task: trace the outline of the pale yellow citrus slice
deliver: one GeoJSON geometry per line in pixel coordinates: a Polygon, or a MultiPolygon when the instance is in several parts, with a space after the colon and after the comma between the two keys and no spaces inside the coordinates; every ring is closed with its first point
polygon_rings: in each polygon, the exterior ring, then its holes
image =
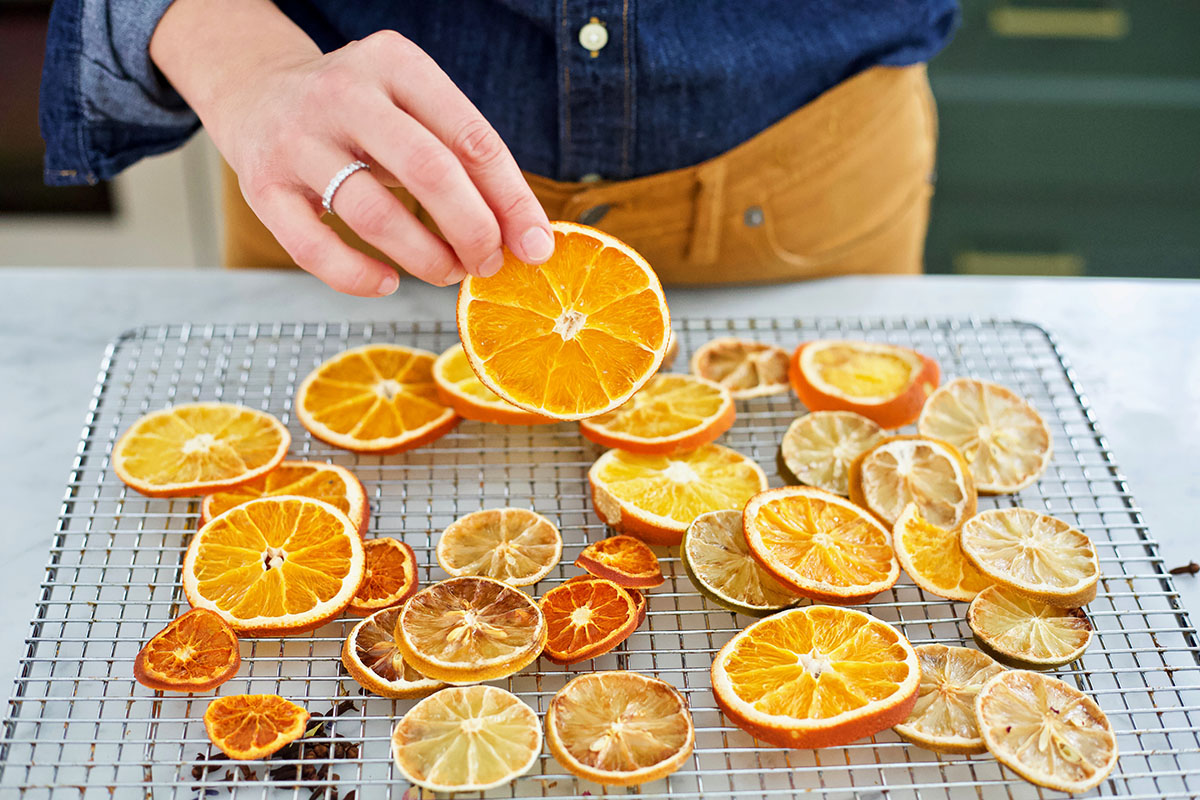
{"type": "Polygon", "coordinates": [[[980,592],[971,604],[966,618],[979,646],[1001,662],[1021,668],[1042,670],[1067,664],[1081,657],[1091,642],[1094,629],[1082,608],[1066,608],[1047,604],[999,586],[992,586],[980,592]]]}
{"type": "Polygon", "coordinates": [[[725,386],[737,400],[788,392],[789,387],[788,379],[789,355],[787,351],[780,347],[756,341],[734,338],[719,338],[707,342],[693,353],[690,365],[693,374],[716,382],[725,386]]]}
{"type": "Polygon", "coordinates": [[[460,344],[456,344],[438,356],[433,365],[433,377],[437,385],[438,398],[446,405],[451,406],[462,418],[497,424],[533,425],[554,423],[559,420],[534,414],[517,407],[502,399],[480,381],[473,371],[460,344]]]}
{"type": "Polygon", "coordinates": [[[781,583],[754,558],[746,542],[743,527],[742,513],[734,509],[704,513],[696,518],[686,532],[680,551],[681,560],[692,583],[703,596],[725,608],[751,616],[762,617],[793,605],[799,600],[795,593],[781,583]]]}
{"type": "Polygon", "coordinates": [[[363,485],[350,471],[340,466],[321,462],[285,460],[268,473],[231,489],[206,495],[201,506],[200,526],[233,507],[259,497],[270,495],[293,495],[316,498],[334,506],[357,524],[360,534],[366,531],[369,514],[369,506],[363,485]]]}
{"type": "Polygon", "coordinates": [[[975,699],[984,683],[1005,668],[985,654],[968,648],[929,644],[914,648],[922,671],[917,701],[909,717],[892,729],[902,738],[913,744],[937,752],[959,754],[974,754],[986,752],[986,747],[980,734],[975,714],[975,699]]]}
{"type": "Polygon", "coordinates": [[[458,519],[445,529],[438,541],[436,555],[439,563],[446,572],[454,576],[479,575],[500,580],[513,586],[532,585],[547,575],[561,559],[562,539],[557,527],[546,518],[528,509],[504,508],[473,512],[458,519]]]}
{"type": "Polygon", "coordinates": [[[932,594],[949,599],[964,602],[972,600],[978,593],[992,584],[992,580],[978,570],[962,551],[958,529],[947,529],[931,524],[920,516],[915,503],[909,503],[893,528],[893,542],[896,554],[901,566],[917,586],[932,594]]]}
{"type": "Polygon", "coordinates": [[[404,660],[395,642],[395,628],[400,612],[400,607],[389,607],[373,613],[354,626],[343,645],[341,659],[348,672],[362,687],[377,695],[390,698],[412,698],[423,697],[447,685],[423,676],[404,660]]]}
{"type": "Polygon", "coordinates": [[[882,442],[885,436],[882,428],[872,421],[856,413],[847,411],[816,411],[799,417],[790,424],[781,442],[780,455],[783,477],[790,484],[804,484],[845,496],[849,491],[848,477],[851,464],[858,456],[882,442]]]}
{"type": "Polygon", "coordinates": [[[912,436],[896,436],[887,439],[859,456],[851,465],[849,480],[849,496],[852,501],[870,511],[888,526],[893,526],[909,503],[916,503],[921,517],[941,528],[955,529],[976,512],[977,494],[966,463],[952,446],[938,440],[912,436]]]}
{"type": "Polygon", "coordinates": [[[581,421],[580,430],[584,437],[601,445],[638,453],[665,454],[693,449],[716,439],[733,425],[735,417],[734,401],[728,390],[715,382],[693,376],[661,373],[652,378],[623,405],[609,412],[581,421]]]}

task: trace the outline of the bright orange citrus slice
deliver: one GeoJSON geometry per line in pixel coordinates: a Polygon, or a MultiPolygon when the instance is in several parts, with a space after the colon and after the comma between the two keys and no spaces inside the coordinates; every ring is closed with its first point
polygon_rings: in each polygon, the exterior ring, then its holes
{"type": "Polygon", "coordinates": [[[561,559],[562,540],[558,528],[543,516],[527,509],[505,508],[478,511],[463,516],[447,527],[438,540],[436,553],[439,564],[452,576],[480,575],[502,581],[513,586],[526,586],[536,583],[548,574],[561,559]]]}
{"type": "Polygon", "coordinates": [[[692,449],[715,440],[733,425],[735,417],[734,402],[728,390],[714,382],[692,376],[666,373],[656,375],[626,403],[617,409],[580,422],[580,430],[584,437],[601,445],[638,453],[665,454],[692,449]]]}
{"type": "Polygon", "coordinates": [[[975,714],[975,700],[982,686],[993,676],[1003,671],[1003,667],[985,654],[968,648],[929,644],[915,647],[921,671],[921,678],[917,701],[908,719],[894,727],[895,732],[906,741],[936,752],[959,754],[974,754],[986,752],[986,747],[980,734],[975,714]]]}
{"type": "Polygon", "coordinates": [[[297,419],[317,438],[341,448],[361,453],[395,453],[421,446],[439,438],[453,428],[459,419],[453,409],[440,401],[432,373],[434,354],[424,350],[389,344],[372,344],[346,350],[324,362],[309,374],[298,389],[295,404],[297,419]]]}
{"type": "Polygon", "coordinates": [[[366,531],[369,515],[369,506],[363,485],[353,473],[341,466],[321,462],[285,460],[270,472],[234,488],[207,495],[201,505],[200,526],[233,507],[259,497],[270,495],[294,495],[318,499],[336,507],[354,522],[361,534],[366,531]]]}
{"type": "Polygon", "coordinates": [[[385,608],[400,605],[419,589],[415,555],[409,545],[391,537],[382,537],[364,541],[364,576],[358,589],[346,610],[355,615],[364,616],[385,608]]]}
{"type": "Polygon", "coordinates": [[[423,676],[404,660],[395,642],[395,626],[400,614],[400,607],[389,607],[376,612],[356,624],[343,644],[341,659],[348,672],[362,687],[377,695],[390,698],[412,698],[423,697],[447,685],[423,676]]]}
{"type": "Polygon", "coordinates": [[[952,446],[938,440],[912,436],[893,436],[857,457],[851,465],[849,477],[849,497],[855,503],[870,511],[888,526],[893,527],[908,503],[915,503],[921,516],[933,524],[950,529],[956,528],[976,512],[977,494],[967,464],[952,446]]]}
{"type": "Polygon", "coordinates": [[[236,635],[219,615],[203,609],[192,609],[171,622],[166,628],[154,635],[137,655],[134,665],[134,676],[138,682],[149,688],[162,691],[208,692],[230,679],[236,674],[240,664],[240,653],[236,635]]]}
{"type": "Polygon", "coordinates": [[[781,475],[788,484],[804,484],[845,496],[849,491],[849,473],[851,465],[857,457],[881,442],[885,438],[882,428],[872,421],[854,412],[842,411],[814,411],[799,417],[792,422],[785,433],[780,448],[781,475]]]}
{"type": "Polygon", "coordinates": [[[183,589],[191,606],[217,612],[239,635],[285,635],[311,630],[342,613],[357,592],[364,573],[363,546],[355,524],[334,507],[315,499],[292,496],[271,496],[250,501],[212,520],[193,536],[183,563],[183,589]]]}
{"type": "MultiPolygon", "coordinates": [[[[640,626],[645,619],[648,611],[648,601],[644,592],[634,588],[624,587],[620,587],[632,597],[636,608],[637,616],[637,624],[635,628],[640,626]]],[[[574,576],[564,581],[562,585],[597,580],[607,580],[590,574],[574,576]]]]}
{"type": "Polygon", "coordinates": [[[304,734],[310,714],[303,708],[276,695],[253,695],[243,694],[217,698],[210,703],[204,714],[204,724],[210,740],[226,755],[235,760],[256,760],[268,757],[304,734]]]}
{"type": "Polygon", "coordinates": [[[457,344],[440,354],[433,364],[433,377],[437,385],[438,396],[442,403],[451,407],[463,418],[484,422],[501,424],[534,425],[557,423],[556,419],[531,413],[515,406],[499,397],[490,389],[482,384],[471,368],[461,344],[457,344]]]}
{"type": "Polygon", "coordinates": [[[225,403],[202,402],[175,406],[141,416],[121,437],[113,450],[112,465],[123,482],[145,495],[159,497],[203,494],[229,488],[253,480],[275,468],[285,457],[291,437],[281,422],[265,412],[225,403]]]}
{"type": "Polygon", "coordinates": [[[893,528],[893,542],[898,560],[905,571],[919,588],[938,596],[964,602],[972,600],[979,592],[992,585],[992,581],[977,569],[962,551],[958,529],[947,529],[931,524],[919,515],[916,504],[909,503],[893,528]]]}
{"type": "Polygon", "coordinates": [[[756,341],[733,338],[719,338],[705,343],[693,353],[690,365],[693,374],[716,382],[727,388],[736,399],[745,399],[781,393],[788,391],[789,354],[783,348],[756,341]]]}
{"type": "Polygon", "coordinates": [[[652,588],[662,584],[664,579],[657,556],[646,544],[637,538],[625,535],[618,535],[587,545],[576,560],[575,565],[598,577],[607,579],[625,588],[652,588]]]}
{"type": "Polygon", "coordinates": [[[659,280],[646,261],[629,246],[602,231],[570,222],[552,222],[556,247],[552,259],[543,265],[526,265],[506,250],[501,271],[488,278],[467,277],[461,283],[457,308],[458,330],[467,358],[482,383],[504,399],[530,412],[562,419],[580,419],[609,411],[625,403],[659,368],[669,343],[670,318],[659,280]]]}
{"type": "Polygon", "coordinates": [[[540,600],[542,612],[546,619],[548,634],[544,654],[552,663],[569,664],[593,658],[608,652],[629,636],[638,624],[637,608],[633,597],[619,585],[604,579],[598,579],[561,584],[547,592],[540,600]]]}
{"type": "Polygon", "coordinates": [[[758,621],[738,633],[718,653],[712,665],[712,686],[719,707],[732,722],[755,737],[778,747],[813,748],[840,746],[870,736],[905,720],[916,702],[921,673],[914,648],[898,630],[876,618],[856,610],[826,606],[810,606],[787,610],[758,621]]]}

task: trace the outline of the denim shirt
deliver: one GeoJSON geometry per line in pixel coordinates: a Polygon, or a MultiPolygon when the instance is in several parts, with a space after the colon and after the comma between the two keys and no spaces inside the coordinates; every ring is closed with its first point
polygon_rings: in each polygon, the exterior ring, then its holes
{"type": "MultiPolygon", "coordinates": [[[[956,0],[467,0],[354,0],[278,0],[277,4],[327,52],[384,28],[401,32],[430,54],[497,129],[524,170],[560,180],[629,178],[696,164],[743,142],[848,77],[874,65],[902,66],[928,60],[945,45],[959,19],[956,0]]],[[[46,144],[45,181],[55,185],[105,181],[138,159],[180,146],[200,126],[195,114],[154,68],[147,53],[150,36],[171,0],[56,0],[52,9],[41,91],[40,124],[46,144]]]]}

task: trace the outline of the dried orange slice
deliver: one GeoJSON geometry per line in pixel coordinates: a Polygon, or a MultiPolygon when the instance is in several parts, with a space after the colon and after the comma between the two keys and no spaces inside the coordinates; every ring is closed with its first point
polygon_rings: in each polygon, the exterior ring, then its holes
{"type": "Polygon", "coordinates": [[[629,671],[607,671],[581,675],[568,682],[552,699],[546,715],[546,738],[551,753],[560,764],[578,777],[605,785],[627,786],[644,784],[661,778],[678,770],[691,754],[694,742],[694,727],[687,703],[679,692],[665,682],[629,671]]]}
{"type": "Polygon", "coordinates": [[[712,443],[694,450],[668,456],[634,454],[619,450],[609,450],[594,463],[588,474],[594,508],[602,520],[618,531],[636,536],[652,544],[679,544],[687,528],[698,515],[709,511],[742,508],[750,497],[767,487],[767,479],[761,468],[751,459],[731,449],[712,443]]]}
{"type": "Polygon", "coordinates": [[[855,503],[869,510],[888,526],[893,527],[908,503],[915,503],[922,518],[939,527],[950,529],[956,528],[976,512],[977,494],[966,463],[952,446],[938,440],[912,436],[895,436],[887,439],[861,455],[852,463],[849,476],[849,497],[855,503]]]}
{"type": "Polygon", "coordinates": [[[220,402],[202,402],[174,406],[141,416],[121,437],[113,449],[112,462],[115,472],[123,482],[143,494],[154,497],[193,495],[222,490],[253,480],[275,468],[284,458],[290,443],[289,432],[276,418],[262,411],[220,402]]]}
{"type": "Polygon", "coordinates": [[[434,363],[432,374],[437,387],[437,394],[442,403],[453,408],[458,415],[466,419],[499,424],[532,425],[555,423],[559,420],[529,412],[515,406],[501,398],[481,383],[471,368],[461,344],[457,344],[440,354],[434,363]]]}
{"type": "Polygon", "coordinates": [[[1067,664],[1081,657],[1091,642],[1094,629],[1082,608],[1064,608],[1019,595],[1011,590],[998,586],[992,586],[979,593],[968,610],[967,621],[979,646],[1002,663],[1021,668],[1042,670],[1067,664]]]}
{"type": "Polygon", "coordinates": [[[366,531],[369,515],[369,506],[363,485],[353,473],[341,466],[319,462],[285,460],[268,473],[231,489],[207,495],[201,505],[200,526],[233,507],[259,497],[273,495],[292,495],[315,498],[335,506],[355,523],[361,535],[366,531]]]}
{"type": "Polygon", "coordinates": [[[482,383],[510,403],[531,412],[560,419],[580,419],[610,411],[624,403],[659,369],[670,340],[669,314],[659,280],[645,260],[628,245],[601,231],[571,222],[551,222],[555,238],[554,256],[543,265],[524,264],[505,249],[503,267],[490,278],[467,277],[461,282],[457,307],[457,326],[468,361],[482,383]]]}
{"type": "Polygon", "coordinates": [[[1017,492],[1034,482],[1046,469],[1052,455],[1052,437],[1044,420],[1030,404],[1007,388],[993,383],[967,378],[958,378],[942,386],[929,397],[917,422],[920,435],[941,439],[953,445],[968,463],[978,491],[989,494],[1017,492]]]}
{"type": "Polygon", "coordinates": [[[395,642],[395,626],[400,614],[400,607],[389,607],[376,612],[354,626],[343,645],[341,659],[348,672],[360,686],[377,695],[390,698],[414,698],[423,697],[447,685],[423,676],[404,660],[395,642]]]}
{"type": "Polygon", "coordinates": [[[542,730],[535,711],[508,691],[492,686],[469,686],[444,689],[414,705],[395,726],[392,737],[393,761],[404,778],[417,785],[438,792],[479,792],[509,783],[529,770],[537,760],[542,747],[542,730]]]}
{"type": "Polygon", "coordinates": [[[618,585],[605,579],[597,579],[562,584],[548,591],[540,600],[542,612],[546,619],[548,634],[544,652],[547,659],[557,664],[569,664],[593,658],[608,652],[630,635],[639,623],[636,603],[631,594],[618,585]]]}
{"type": "Polygon", "coordinates": [[[396,642],[403,658],[424,676],[453,684],[466,684],[499,679],[514,674],[535,661],[545,645],[547,633],[546,622],[537,603],[520,591],[502,582],[484,577],[457,577],[440,582],[416,593],[404,605],[396,625],[396,642]]]}
{"type": "Polygon", "coordinates": [[[986,752],[986,747],[980,734],[975,714],[975,699],[984,683],[1005,668],[983,653],[968,648],[929,644],[915,647],[920,668],[921,678],[917,701],[909,717],[892,729],[905,741],[936,752],[958,754],[974,754],[986,752]]]}
{"type": "Polygon", "coordinates": [[[1001,672],[985,683],[975,701],[976,716],[987,749],[1003,764],[1027,780],[1043,787],[1070,793],[1079,793],[1096,787],[1112,772],[1118,757],[1117,741],[1109,720],[1097,704],[1078,690],[1059,680],[1030,671],[1014,670],[1001,672]]]}
{"type": "Polygon", "coordinates": [[[382,537],[364,541],[364,576],[358,589],[346,610],[352,614],[364,616],[385,608],[400,605],[419,589],[415,555],[409,545],[391,537],[382,537]]]}
{"type": "Polygon", "coordinates": [[[628,402],[616,409],[580,422],[580,430],[584,437],[603,446],[619,448],[631,452],[651,454],[666,454],[695,448],[713,441],[732,427],[735,417],[734,403],[729,391],[717,383],[693,376],[661,373],[651,378],[628,402]]]}
{"type": "Polygon", "coordinates": [[[658,559],[652,550],[640,540],[630,536],[618,535],[587,545],[576,559],[575,565],[598,577],[607,579],[625,588],[652,588],[662,584],[664,579],[658,559]]]}
{"type": "Polygon", "coordinates": [[[720,649],[712,665],[712,686],[719,707],[732,722],[755,737],[778,747],[813,748],[840,746],[871,735],[906,720],[916,701],[921,672],[914,650],[905,637],[892,626],[857,610],[819,605],[787,610],[755,622],[737,634],[720,649]]]}
{"type": "Polygon", "coordinates": [[[991,580],[978,570],[962,551],[958,529],[947,529],[931,524],[919,515],[916,504],[909,503],[893,528],[893,544],[900,564],[916,585],[934,595],[957,601],[970,601],[980,592],[992,584],[991,580]]]}
{"type": "Polygon", "coordinates": [[[502,581],[513,586],[532,585],[547,575],[561,558],[562,540],[557,527],[546,518],[528,509],[505,508],[479,511],[465,515],[446,528],[439,539],[436,552],[438,562],[447,573],[454,576],[480,575],[502,581]]]}
{"type": "Polygon", "coordinates": [[[885,437],[882,428],[872,421],[854,412],[842,411],[815,411],[799,417],[792,422],[785,433],[780,448],[781,473],[787,483],[808,485],[845,496],[849,490],[848,474],[852,462],[860,455],[881,442],[885,437]]]}
{"type": "Polygon", "coordinates": [[[734,338],[719,338],[705,343],[693,353],[690,365],[693,374],[716,382],[727,388],[736,399],[744,399],[781,393],[788,391],[789,354],[783,348],[756,341],[734,338]]]}
{"type": "Polygon", "coordinates": [[[782,584],[754,558],[746,542],[743,527],[742,512],[733,510],[707,512],[697,517],[686,532],[680,551],[680,556],[686,572],[693,584],[704,597],[732,611],[758,617],[764,616],[794,605],[798,599],[794,592],[782,584]]]}
{"type": "Polygon", "coordinates": [[[347,350],[325,361],[307,376],[297,391],[295,406],[297,417],[303,426],[319,439],[341,448],[362,453],[395,453],[421,446],[441,437],[454,427],[458,420],[454,410],[439,399],[432,372],[435,355],[424,350],[389,344],[371,344],[347,350]]]}
{"type": "Polygon", "coordinates": [[[913,350],[888,344],[856,341],[820,340],[800,345],[792,355],[788,378],[803,404],[811,411],[834,410],[853,411],[872,420],[884,428],[893,429],[916,421],[926,398],[939,384],[940,370],[935,361],[913,350]]]}
{"type": "MultiPolygon", "coordinates": [[[[635,628],[640,626],[645,619],[648,611],[648,602],[645,593],[635,588],[620,587],[632,597],[636,608],[637,618],[637,624],[635,628]]],[[[564,585],[595,580],[606,580],[590,574],[586,574],[569,578],[562,583],[564,585]]]]}
{"type": "Polygon", "coordinates": [[[1083,606],[1095,598],[1100,573],[1096,551],[1089,537],[1060,520],[1025,508],[987,509],[964,523],[960,536],[961,545],[966,556],[980,571],[994,582],[1025,596],[1063,607],[1083,606]]]}
{"type": "Polygon", "coordinates": [[[208,692],[233,677],[240,666],[240,653],[236,635],[220,616],[204,609],[192,609],[174,620],[165,628],[153,636],[137,655],[134,665],[134,675],[137,681],[148,688],[163,691],[208,692]]]}
{"type": "Polygon", "coordinates": [[[362,580],[364,569],[363,546],[355,524],[334,507],[316,499],[291,496],[272,496],[252,500],[213,519],[193,536],[183,563],[183,588],[190,605],[216,612],[240,635],[285,635],[312,630],[340,614],[352,600],[362,580]]]}
{"type": "Polygon", "coordinates": [[[770,574],[802,596],[822,601],[843,604],[862,603],[894,585],[898,579],[899,568],[888,531],[866,512],[837,495],[810,487],[784,487],[761,492],[748,502],[743,513],[744,533],[751,553],[770,574]]]}
{"type": "Polygon", "coordinates": [[[276,695],[256,695],[242,694],[217,698],[210,703],[204,714],[204,723],[209,739],[227,756],[236,760],[254,760],[266,758],[304,734],[310,714],[303,708],[276,695]]]}

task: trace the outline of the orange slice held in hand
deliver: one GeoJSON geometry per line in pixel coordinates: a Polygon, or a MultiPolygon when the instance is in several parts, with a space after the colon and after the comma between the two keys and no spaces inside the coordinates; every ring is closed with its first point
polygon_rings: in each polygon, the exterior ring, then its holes
{"type": "Polygon", "coordinates": [[[658,559],[652,550],[640,540],[630,536],[618,535],[590,544],[581,553],[574,564],[595,576],[607,579],[625,588],[652,588],[662,584],[664,579],[658,559]]]}
{"type": "Polygon", "coordinates": [[[151,639],[137,655],[134,665],[134,675],[137,681],[148,688],[162,691],[209,692],[234,676],[240,666],[240,653],[237,639],[232,629],[215,613],[202,609],[192,609],[176,619],[151,639]]]}
{"type": "Polygon", "coordinates": [[[467,277],[461,283],[457,307],[457,325],[466,356],[481,382],[505,400],[527,411],[560,419],[580,419],[607,412],[625,403],[659,369],[670,340],[670,320],[661,285],[648,263],[628,245],[601,231],[570,222],[551,222],[555,237],[555,253],[545,265],[527,265],[506,250],[502,268],[490,278],[467,277]]]}
{"type": "Polygon", "coordinates": [[[596,578],[591,580],[563,584],[550,590],[541,598],[540,604],[547,623],[548,633],[544,654],[553,663],[566,665],[593,658],[610,651],[630,635],[639,622],[636,604],[631,594],[618,585],[605,579],[596,578]]]}
{"type": "Polygon", "coordinates": [[[365,616],[381,609],[401,604],[419,589],[415,555],[409,545],[388,536],[364,541],[364,576],[358,589],[346,610],[353,615],[365,616]]]}
{"type": "Polygon", "coordinates": [[[652,454],[663,454],[692,449],[713,441],[732,427],[735,417],[734,402],[728,390],[712,381],[692,376],[662,373],[655,376],[626,403],[617,409],[580,422],[580,430],[584,437],[603,446],[619,448],[629,452],[652,454]]]}
{"type": "Polygon", "coordinates": [[[376,612],[355,625],[343,645],[341,659],[348,672],[360,686],[377,695],[390,698],[412,698],[423,697],[447,685],[423,676],[402,658],[395,639],[395,627],[400,614],[400,607],[390,607],[376,612]]]}
{"type": "Polygon", "coordinates": [[[236,760],[254,760],[266,758],[304,734],[310,715],[305,709],[276,695],[255,695],[244,694],[217,698],[210,703],[204,714],[204,724],[210,740],[227,756],[236,760]]]}
{"type": "Polygon", "coordinates": [[[294,495],[314,498],[335,506],[354,522],[361,534],[366,531],[369,515],[369,506],[363,485],[350,471],[341,466],[319,462],[288,460],[264,475],[236,487],[205,496],[201,507],[200,526],[233,507],[259,497],[270,495],[294,495]]]}
{"type": "Polygon", "coordinates": [[[735,399],[745,399],[781,393],[788,391],[789,354],[783,348],[759,342],[733,338],[721,338],[709,341],[696,350],[692,357],[690,367],[693,374],[716,382],[729,389],[735,399]]]}
{"type": "Polygon", "coordinates": [[[523,425],[538,425],[559,422],[555,419],[531,413],[515,406],[501,398],[479,380],[470,366],[461,344],[456,344],[441,354],[434,362],[433,377],[437,385],[438,396],[442,403],[451,407],[463,418],[489,423],[523,425]]]}
{"type": "Polygon", "coordinates": [[[307,376],[297,391],[295,406],[297,417],[303,426],[319,439],[335,446],[361,453],[396,453],[424,445],[446,434],[459,420],[454,410],[439,399],[432,372],[435,355],[428,351],[389,344],[372,344],[346,350],[321,364],[307,376]]]}

